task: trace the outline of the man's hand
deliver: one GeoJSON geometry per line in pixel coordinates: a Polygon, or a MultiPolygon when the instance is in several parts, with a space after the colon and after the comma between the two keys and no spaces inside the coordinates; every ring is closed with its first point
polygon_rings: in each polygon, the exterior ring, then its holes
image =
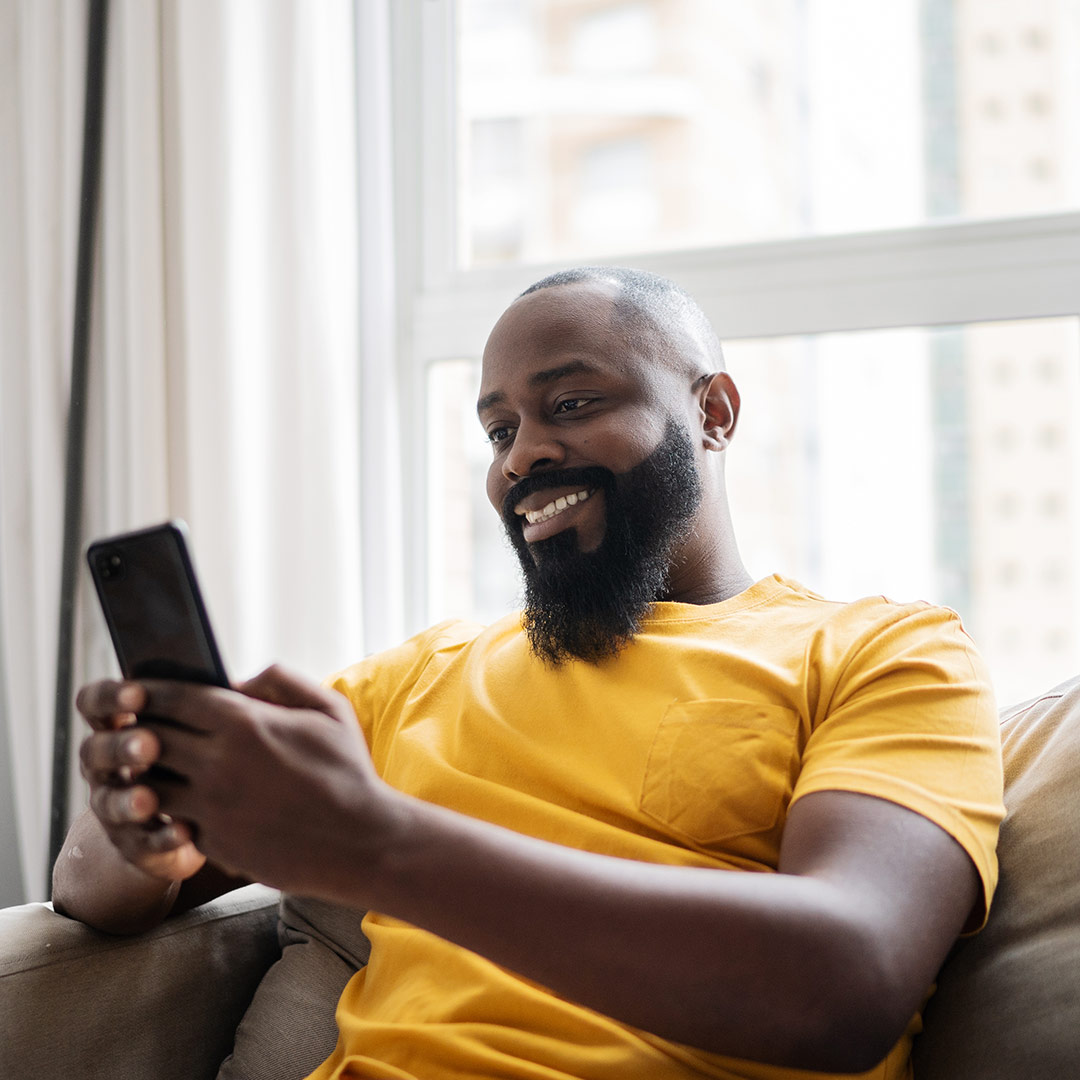
{"type": "Polygon", "coordinates": [[[109,840],[127,861],[147,875],[168,882],[189,879],[202,868],[207,858],[195,848],[188,825],[162,817],[156,793],[144,783],[148,772],[157,763],[160,747],[154,734],[136,725],[136,712],[145,705],[145,691],[138,685],[105,680],[84,686],[77,695],[76,706],[94,732],[81,743],[81,770],[90,787],[90,806],[109,840]]]}
{"type": "MultiPolygon", "coordinates": [[[[124,829],[139,828],[135,815],[163,813],[173,822],[167,828],[180,845],[170,850],[179,866],[194,846],[217,865],[278,887],[311,894],[334,895],[347,872],[349,896],[355,896],[368,854],[375,861],[393,828],[399,796],[377,778],[351,706],[343,696],[275,666],[234,690],[161,680],[146,680],[127,685],[123,704],[141,715],[136,729],[114,734],[118,742],[138,736],[138,763],[154,765],[140,773],[140,783],[118,795],[102,783],[99,816],[113,822],[120,840],[133,846],[124,829]]],[[[136,751],[104,744],[93,753],[104,775],[136,751]]],[[[138,839],[146,850],[156,842],[138,839]]],[[[158,851],[146,851],[151,864],[158,851]]]]}

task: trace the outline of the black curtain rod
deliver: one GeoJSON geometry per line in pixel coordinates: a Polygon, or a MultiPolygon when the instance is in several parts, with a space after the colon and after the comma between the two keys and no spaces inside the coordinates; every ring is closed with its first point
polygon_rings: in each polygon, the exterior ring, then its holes
{"type": "Polygon", "coordinates": [[[45,895],[51,895],[52,870],[66,834],[68,814],[68,777],[70,769],[75,609],[81,561],[86,419],[89,378],[89,355],[97,225],[99,213],[108,10],[108,0],[90,0],[88,16],[82,166],[70,390],[66,438],[64,512],[53,745],[48,876],[45,895]]]}

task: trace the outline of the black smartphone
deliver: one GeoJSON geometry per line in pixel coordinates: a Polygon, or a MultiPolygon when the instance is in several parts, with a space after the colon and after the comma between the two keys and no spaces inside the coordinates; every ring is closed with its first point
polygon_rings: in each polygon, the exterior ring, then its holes
{"type": "Polygon", "coordinates": [[[87,548],[88,563],[124,678],[169,678],[225,687],[230,686],[202,598],[186,538],[187,529],[183,521],[174,520],[158,526],[98,540],[87,548]]]}

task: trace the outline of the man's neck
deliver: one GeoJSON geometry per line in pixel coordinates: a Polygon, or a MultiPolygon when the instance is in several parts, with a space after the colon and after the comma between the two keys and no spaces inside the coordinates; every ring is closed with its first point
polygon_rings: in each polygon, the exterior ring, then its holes
{"type": "Polygon", "coordinates": [[[750,586],[754,580],[735,551],[733,557],[723,560],[711,560],[709,565],[696,565],[684,564],[672,578],[668,592],[659,599],[682,603],[700,605],[719,603],[738,595],[750,586]]]}

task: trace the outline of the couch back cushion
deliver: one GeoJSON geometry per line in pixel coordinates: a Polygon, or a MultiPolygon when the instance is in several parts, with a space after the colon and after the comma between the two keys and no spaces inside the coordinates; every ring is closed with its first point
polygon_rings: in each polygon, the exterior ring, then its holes
{"type": "Polygon", "coordinates": [[[958,943],[939,976],[938,987],[926,1010],[923,1033],[914,1041],[915,1080],[1055,1080],[1080,1074],[1080,680],[1078,676],[1040,697],[1001,712],[1006,814],[999,841],[1000,880],[987,925],[979,934],[958,943]]]}

